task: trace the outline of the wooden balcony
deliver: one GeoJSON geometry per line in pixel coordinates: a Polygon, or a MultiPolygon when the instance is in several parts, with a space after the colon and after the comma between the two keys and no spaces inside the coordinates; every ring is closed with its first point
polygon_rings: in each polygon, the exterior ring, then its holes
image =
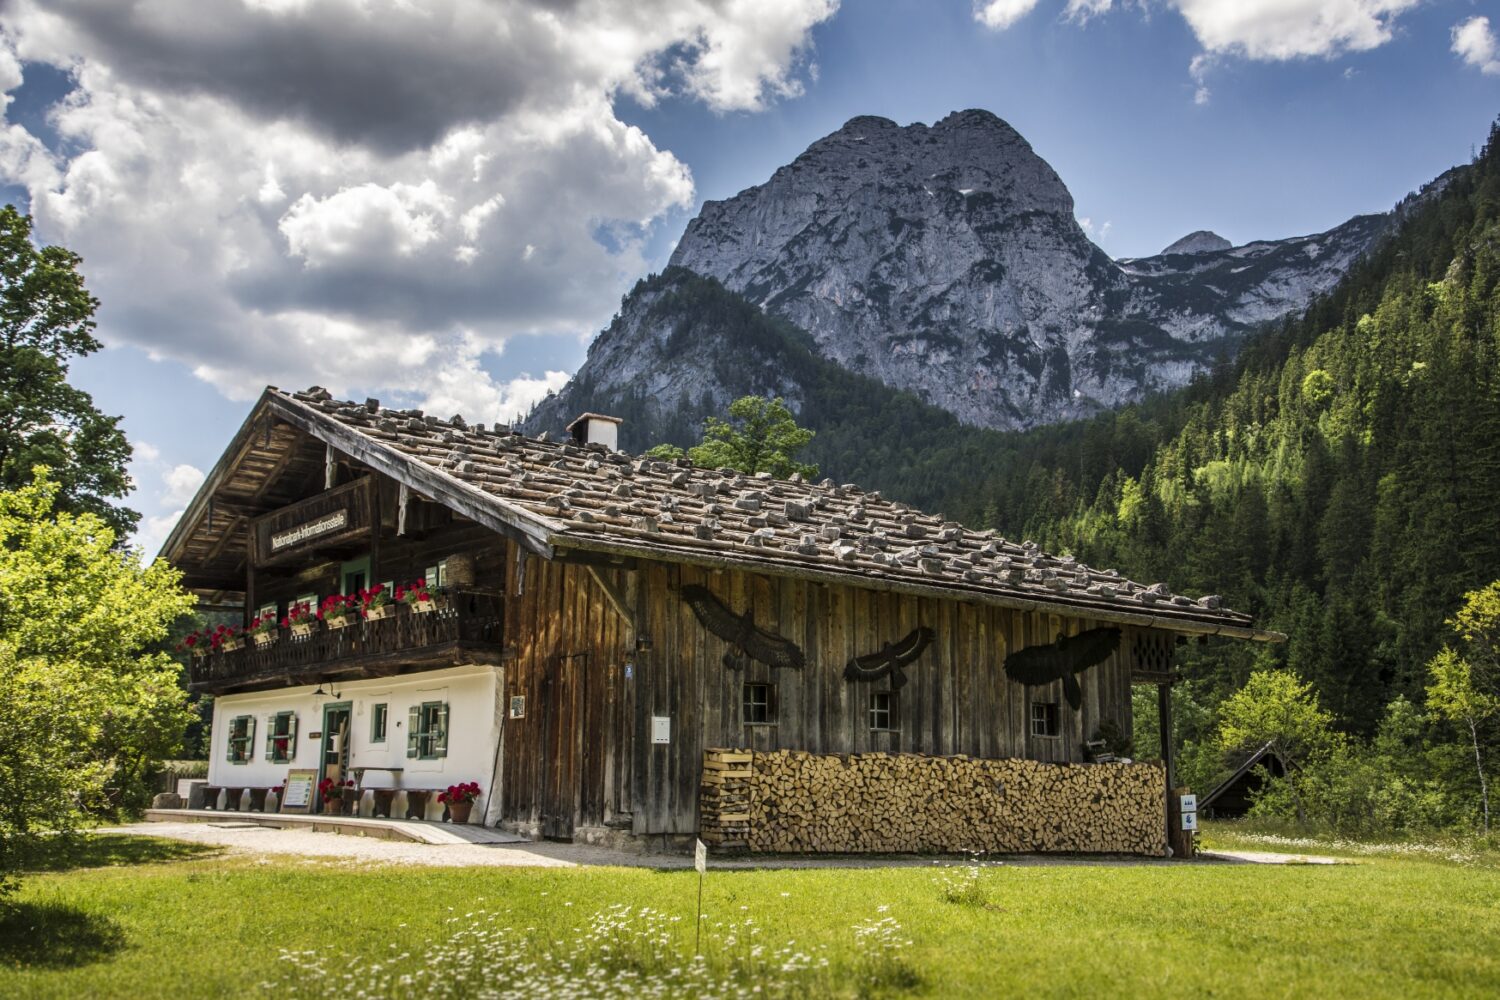
{"type": "Polygon", "coordinates": [[[391,616],[377,621],[365,621],[340,629],[328,629],[320,623],[312,634],[299,639],[280,629],[276,643],[259,649],[247,640],[244,648],[194,658],[189,667],[189,687],[192,691],[213,693],[315,683],[325,680],[388,676],[420,670],[470,664],[499,664],[502,655],[503,603],[497,595],[454,590],[435,610],[423,614],[398,605],[391,616]]]}

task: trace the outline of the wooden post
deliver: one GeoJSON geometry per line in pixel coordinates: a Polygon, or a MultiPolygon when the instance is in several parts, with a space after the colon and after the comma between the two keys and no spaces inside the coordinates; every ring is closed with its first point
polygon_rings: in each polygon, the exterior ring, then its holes
{"type": "Polygon", "coordinates": [[[404,482],[399,484],[398,496],[397,527],[396,533],[399,537],[405,535],[410,494],[408,485],[404,482]]]}
{"type": "Polygon", "coordinates": [[[326,444],[325,449],[325,489],[330,489],[336,484],[337,474],[337,463],[336,452],[331,444],[326,444]]]}
{"type": "Polygon", "coordinates": [[[1165,816],[1168,850],[1170,854],[1174,840],[1174,818],[1175,814],[1173,788],[1175,775],[1172,731],[1170,683],[1159,683],[1158,688],[1158,703],[1161,739],[1162,758],[1165,771],[1165,785],[1166,791],[1165,816]]]}
{"type": "Polygon", "coordinates": [[[1182,830],[1181,822],[1181,796],[1188,794],[1191,790],[1186,787],[1171,787],[1169,783],[1168,836],[1168,843],[1174,857],[1187,859],[1193,857],[1195,832],[1182,830]]]}

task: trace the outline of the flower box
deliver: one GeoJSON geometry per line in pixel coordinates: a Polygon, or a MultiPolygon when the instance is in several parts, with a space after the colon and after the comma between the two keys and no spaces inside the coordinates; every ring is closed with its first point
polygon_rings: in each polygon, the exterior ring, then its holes
{"type": "Polygon", "coordinates": [[[366,609],[365,614],[365,618],[370,621],[381,620],[391,616],[394,611],[394,605],[388,603],[382,605],[372,606],[366,609]]]}
{"type": "Polygon", "coordinates": [[[278,637],[275,632],[267,632],[252,633],[252,638],[257,648],[266,648],[276,643],[278,637]]]}
{"type": "Polygon", "coordinates": [[[330,617],[326,617],[324,620],[329,629],[338,630],[349,626],[355,624],[355,617],[351,614],[346,614],[330,617]]]}
{"type": "Polygon", "coordinates": [[[417,600],[409,603],[414,613],[430,613],[436,609],[436,602],[431,600],[417,600]]]}
{"type": "Polygon", "coordinates": [[[306,638],[312,634],[314,627],[312,623],[295,623],[290,626],[290,630],[294,638],[306,638]]]}
{"type": "Polygon", "coordinates": [[[242,642],[238,637],[226,639],[220,644],[220,650],[224,652],[230,652],[238,650],[242,648],[242,642]]]}
{"type": "Polygon", "coordinates": [[[211,651],[210,647],[206,644],[201,643],[189,647],[190,654],[194,659],[207,657],[211,651]]]}

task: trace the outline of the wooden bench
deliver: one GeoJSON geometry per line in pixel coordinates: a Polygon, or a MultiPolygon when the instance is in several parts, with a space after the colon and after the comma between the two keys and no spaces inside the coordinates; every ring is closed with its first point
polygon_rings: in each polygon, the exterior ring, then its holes
{"type": "Polygon", "coordinates": [[[224,790],[226,793],[226,797],[224,811],[240,811],[240,805],[242,796],[245,790],[245,786],[226,786],[224,790]]]}
{"type": "Polygon", "coordinates": [[[216,810],[217,806],[219,793],[222,789],[218,786],[204,785],[202,788],[202,802],[200,808],[207,810],[216,810]]]}
{"type": "Polygon", "coordinates": [[[271,787],[252,787],[248,789],[250,797],[249,807],[249,811],[261,812],[265,812],[267,795],[271,791],[271,787]]]}

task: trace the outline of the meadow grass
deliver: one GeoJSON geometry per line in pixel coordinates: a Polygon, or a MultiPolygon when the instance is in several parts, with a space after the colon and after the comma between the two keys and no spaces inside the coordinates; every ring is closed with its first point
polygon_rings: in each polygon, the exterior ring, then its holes
{"type": "MultiPolygon", "coordinates": [[[[791,995],[1086,996],[1426,997],[1500,995],[1500,869],[1420,857],[1372,856],[1347,865],[987,866],[961,891],[932,867],[710,871],[703,897],[710,924],[720,924],[718,950],[752,920],[768,953],[787,947],[811,961],[777,982],[791,995]],[[871,974],[869,934],[906,939],[897,967],[871,974]]],[[[0,997],[178,997],[336,992],[298,971],[311,961],[368,984],[370,967],[400,953],[487,968],[530,958],[577,962],[579,948],[598,947],[601,915],[650,907],[669,951],[688,959],[697,875],[638,868],[553,869],[376,867],[326,859],[207,855],[183,845],[144,838],[93,837],[25,881],[11,913],[0,919],[0,997]],[[444,950],[432,946],[482,922],[489,930],[444,950]],[[283,951],[315,951],[317,959],[282,960],[283,951]]],[[[764,965],[719,963],[718,979],[767,975],[764,965]]]]}

